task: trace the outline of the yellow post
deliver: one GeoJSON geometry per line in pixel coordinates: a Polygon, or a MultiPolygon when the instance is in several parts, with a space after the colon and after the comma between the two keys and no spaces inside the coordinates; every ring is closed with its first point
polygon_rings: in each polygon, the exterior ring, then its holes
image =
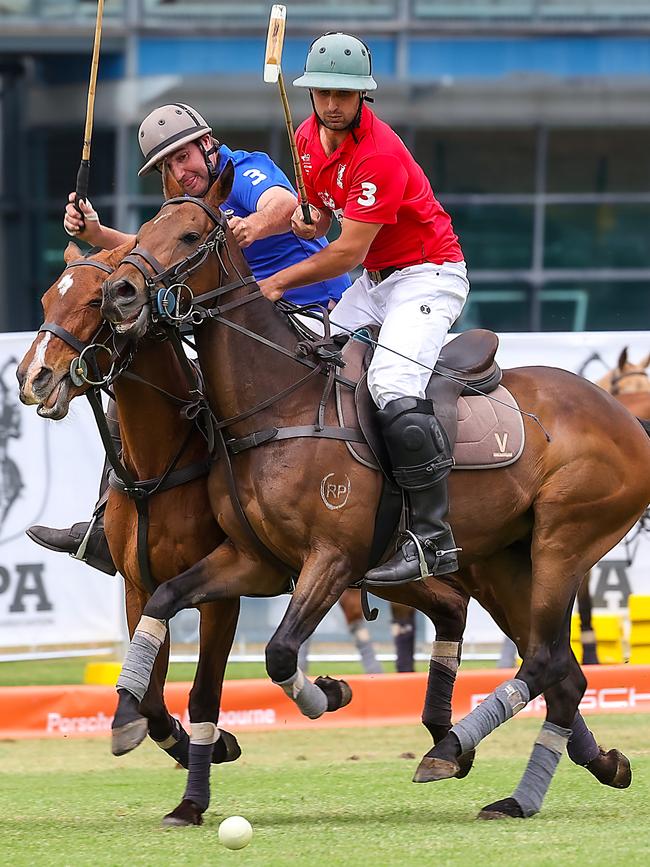
{"type": "Polygon", "coordinates": [[[592,621],[596,637],[598,657],[601,664],[619,664],[624,662],[623,643],[623,628],[621,615],[613,613],[593,614],[592,621]]]}
{"type": "Polygon", "coordinates": [[[583,651],[581,636],[580,617],[578,613],[573,613],[571,620],[571,624],[570,637],[571,647],[574,654],[579,663],[582,663],[583,651]]]}
{"type": "Polygon", "coordinates": [[[630,664],[650,664],[650,596],[646,595],[632,594],[629,597],[630,639],[630,664]]]}

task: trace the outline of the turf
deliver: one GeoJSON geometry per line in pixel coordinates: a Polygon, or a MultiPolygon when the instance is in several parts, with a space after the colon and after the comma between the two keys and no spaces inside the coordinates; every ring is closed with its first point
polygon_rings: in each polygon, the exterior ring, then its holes
{"type": "Polygon", "coordinates": [[[540,721],[517,719],[492,735],[483,745],[474,770],[466,780],[416,785],[409,782],[418,759],[429,747],[426,731],[418,727],[241,734],[244,756],[235,764],[213,770],[213,801],[202,828],[159,830],[160,817],[180,801],[186,776],[149,742],[121,760],[110,757],[106,739],[0,742],[2,831],[1,863],[11,865],[112,865],[184,865],[242,864],[249,865],[337,865],[373,867],[384,865],[533,865],[641,865],[650,864],[650,728],[647,715],[590,717],[590,724],[603,744],[618,746],[632,758],[635,778],[629,791],[617,791],[601,786],[585,771],[563,759],[541,814],[526,821],[478,822],[474,817],[481,806],[511,793],[520,776],[540,721]],[[216,832],[220,819],[233,814],[246,815],[256,830],[251,846],[237,853],[220,847],[216,832]]]}

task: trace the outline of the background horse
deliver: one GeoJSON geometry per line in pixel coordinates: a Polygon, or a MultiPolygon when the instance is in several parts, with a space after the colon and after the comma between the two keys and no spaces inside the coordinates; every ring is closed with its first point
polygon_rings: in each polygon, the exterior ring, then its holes
{"type": "MultiPolygon", "coordinates": [[[[139,379],[120,376],[113,383],[123,447],[123,461],[137,479],[160,478],[186,440],[177,468],[208,461],[207,443],[193,423],[180,417],[179,406],[191,401],[176,357],[168,344],[149,340],[142,342],[128,369],[139,379]],[[165,392],[170,389],[178,400],[172,401],[165,392]]],[[[201,559],[225,538],[212,516],[204,476],[152,496],[148,544],[151,571],[156,581],[164,581],[201,559]]],[[[210,747],[210,760],[217,763],[236,759],[241,754],[236,739],[228,732],[216,730],[224,673],[238,618],[239,598],[203,604],[200,609],[199,661],[188,704],[193,733],[207,727],[216,741],[210,747]]],[[[95,343],[102,334],[107,342],[111,330],[103,324],[99,308],[102,282],[110,271],[132,245],[83,259],[81,252],[72,242],[63,254],[69,266],[42,299],[46,323],[58,325],[83,344],[95,343]]],[[[69,376],[71,362],[80,352],[64,340],[65,332],[40,331],[17,370],[22,403],[38,405],[39,415],[56,420],[66,417],[71,400],[87,391],[88,386],[75,387],[69,376]]],[[[124,577],[127,620],[132,635],[149,595],[141,578],[137,552],[138,515],[132,498],[111,488],[106,511],[105,529],[115,566],[124,577]]],[[[178,721],[171,717],[164,704],[163,691],[169,656],[169,641],[167,637],[155,666],[151,683],[139,708],[145,718],[131,720],[131,743],[137,745],[148,731],[154,742],[188,769],[189,737],[178,721]]],[[[200,823],[201,812],[189,806],[194,795],[189,781],[182,803],[163,820],[165,824],[200,823]]],[[[105,353],[96,353],[98,362],[106,366],[105,353]]]]}
{"type": "Polygon", "coordinates": [[[615,367],[596,383],[612,395],[634,415],[642,419],[650,419],[650,378],[647,371],[650,366],[650,353],[636,365],[628,359],[628,350],[626,346],[622,351],[615,367]]]}
{"type": "MultiPolygon", "coordinates": [[[[547,368],[506,370],[503,381],[524,407],[543,420],[545,429],[529,422],[525,452],[515,464],[495,470],[455,472],[451,479],[451,522],[462,551],[460,572],[444,583],[430,579],[401,588],[376,590],[381,596],[428,611],[427,596],[457,582],[465,593],[475,595],[515,639],[524,661],[517,678],[504,684],[469,716],[465,731],[457,725],[422,759],[414,780],[421,782],[460,775],[462,754],[468,754],[491,730],[544,691],[549,710],[539,741],[555,759],[543,786],[532,786],[528,770],[514,798],[486,808],[489,814],[529,815],[537,811],[571,731],[583,745],[586,733],[576,733],[577,707],[587,684],[568,644],[570,613],[581,577],[628,531],[650,500],[650,440],[640,424],[599,389],[568,372],[547,368]],[[493,569],[505,559],[515,568],[518,580],[492,581],[493,569]]],[[[331,696],[305,678],[296,663],[297,650],[354,577],[367,569],[381,482],[379,474],[353,461],[343,442],[295,438],[240,452],[234,459],[234,476],[230,479],[224,450],[209,479],[212,509],[229,538],[211,556],[157,590],[132,641],[118,685],[121,708],[136,700],[141,688],[128,670],[135,668],[141,677],[151,665],[146,656],[164,639],[167,619],[190,603],[248,593],[280,593],[292,571],[300,574],[289,608],[266,649],[267,672],[308,717],[331,709],[331,696]],[[318,494],[322,480],[335,470],[348,478],[350,495],[343,509],[324,510],[318,494]]],[[[295,354],[296,337],[285,319],[255,290],[240,252],[217,209],[231,188],[233,171],[229,163],[204,200],[172,199],[166,220],[145,224],[137,238],[142,260],[132,255],[105,284],[103,311],[121,332],[140,339],[149,327],[148,307],[152,293],[168,279],[186,284],[195,294],[210,291],[210,310],[194,309],[196,343],[212,410],[236,441],[262,431],[311,426],[324,389],[321,378],[307,377],[295,354]]],[[[332,399],[326,403],[325,424],[338,425],[332,399]]],[[[531,759],[533,771],[539,750],[537,744],[531,759]]]]}

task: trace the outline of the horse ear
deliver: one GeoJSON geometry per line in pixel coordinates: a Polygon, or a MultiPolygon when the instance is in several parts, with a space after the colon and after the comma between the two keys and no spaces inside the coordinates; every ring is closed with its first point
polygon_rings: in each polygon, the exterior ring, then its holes
{"type": "Polygon", "coordinates": [[[649,367],[650,367],[650,352],[646,357],[641,363],[640,367],[644,370],[649,367]]]}
{"type": "Polygon", "coordinates": [[[123,258],[132,250],[135,245],[135,241],[131,239],[130,240],[119,246],[110,250],[104,258],[106,264],[113,268],[117,268],[123,258]]]}
{"type": "Polygon", "coordinates": [[[231,160],[227,160],[222,170],[208,191],[205,197],[206,202],[212,207],[216,208],[224,202],[228,197],[232,189],[235,173],[234,166],[231,160]]]}
{"type": "Polygon", "coordinates": [[[628,360],[627,355],[627,351],[628,347],[624,347],[620,355],[617,363],[618,369],[622,371],[627,363],[628,360]]]}
{"type": "Polygon", "coordinates": [[[83,258],[83,254],[81,250],[75,243],[71,241],[68,244],[64,252],[64,260],[67,266],[71,262],[77,259],[83,258]]]}
{"type": "Polygon", "coordinates": [[[184,192],[182,187],[176,180],[171,172],[165,163],[163,163],[162,178],[163,192],[165,200],[182,196],[184,192]]]}

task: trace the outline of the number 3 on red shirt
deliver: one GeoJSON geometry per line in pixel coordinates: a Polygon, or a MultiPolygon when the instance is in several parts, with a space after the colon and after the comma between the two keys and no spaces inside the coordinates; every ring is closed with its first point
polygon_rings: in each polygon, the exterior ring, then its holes
{"type": "Polygon", "coordinates": [[[370,182],[364,182],[360,185],[364,194],[357,199],[358,204],[368,207],[376,203],[375,193],[378,191],[376,185],[370,182]]]}

